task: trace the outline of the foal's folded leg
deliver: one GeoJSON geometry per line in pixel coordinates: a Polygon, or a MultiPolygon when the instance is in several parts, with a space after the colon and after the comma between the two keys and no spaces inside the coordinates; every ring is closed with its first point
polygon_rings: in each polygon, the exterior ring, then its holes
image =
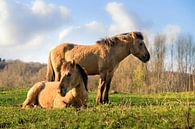
{"type": "Polygon", "coordinates": [[[63,108],[68,106],[64,101],[64,97],[63,97],[58,93],[55,98],[53,104],[53,108],[63,108]]]}
{"type": "Polygon", "coordinates": [[[33,86],[29,91],[28,91],[26,100],[23,102],[22,107],[23,108],[27,108],[32,107],[37,104],[38,104],[38,95],[42,89],[43,89],[45,85],[44,82],[39,82],[34,85],[33,86]]]}

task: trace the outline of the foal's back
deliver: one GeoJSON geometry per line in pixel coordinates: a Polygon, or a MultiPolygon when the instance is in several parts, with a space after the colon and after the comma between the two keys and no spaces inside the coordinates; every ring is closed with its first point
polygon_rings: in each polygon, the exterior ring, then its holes
{"type": "Polygon", "coordinates": [[[56,96],[58,94],[59,82],[46,82],[44,87],[42,91],[40,93],[38,97],[38,101],[40,106],[44,108],[51,108],[53,107],[53,103],[56,96]]]}

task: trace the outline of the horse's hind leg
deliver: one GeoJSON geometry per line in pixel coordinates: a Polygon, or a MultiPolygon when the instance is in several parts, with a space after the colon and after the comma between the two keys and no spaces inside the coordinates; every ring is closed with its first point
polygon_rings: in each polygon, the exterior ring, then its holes
{"type": "Polygon", "coordinates": [[[60,77],[61,73],[60,75],[61,66],[63,61],[61,55],[60,57],[59,53],[54,51],[54,52],[51,53],[51,59],[52,65],[54,72],[55,81],[60,81],[60,80],[61,75],[60,77]]]}
{"type": "Polygon", "coordinates": [[[59,63],[55,63],[53,64],[54,66],[53,65],[55,77],[55,81],[60,81],[61,76],[60,72],[62,63],[61,65],[60,61],[59,63]]]}

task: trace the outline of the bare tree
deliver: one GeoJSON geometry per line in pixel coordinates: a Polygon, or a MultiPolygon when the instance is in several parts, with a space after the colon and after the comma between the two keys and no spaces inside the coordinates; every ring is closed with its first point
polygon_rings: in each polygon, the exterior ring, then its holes
{"type": "Polygon", "coordinates": [[[194,58],[195,58],[193,50],[194,48],[192,37],[191,35],[183,35],[179,37],[178,36],[177,45],[177,63],[179,75],[178,81],[180,85],[178,85],[180,90],[184,90],[188,91],[193,89],[192,78],[193,68],[194,62],[194,58]]]}
{"type": "MultiPolygon", "coordinates": [[[[156,35],[156,36],[154,40],[154,48],[153,52],[154,64],[154,69],[156,84],[157,87],[156,87],[158,90],[158,87],[162,87],[162,77],[161,79],[162,74],[165,69],[164,67],[165,53],[165,43],[166,39],[164,35],[163,34],[160,34],[156,35]]],[[[158,92],[157,90],[156,92],[158,92]]]]}

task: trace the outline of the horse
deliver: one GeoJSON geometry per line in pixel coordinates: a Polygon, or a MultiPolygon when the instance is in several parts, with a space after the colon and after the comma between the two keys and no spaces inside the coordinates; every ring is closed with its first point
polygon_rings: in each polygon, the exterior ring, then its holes
{"type": "Polygon", "coordinates": [[[144,38],[141,32],[130,32],[128,33],[124,33],[109,37],[104,38],[100,40],[96,41],[96,43],[92,45],[80,45],[69,43],[64,43],[57,46],[50,51],[49,54],[47,70],[47,80],[50,81],[57,81],[59,80],[61,75],[60,72],[60,68],[62,64],[62,62],[65,62],[71,60],[75,60],[75,62],[80,64],[83,68],[84,67],[88,75],[100,75],[100,76],[97,95],[96,100],[96,104],[109,103],[108,94],[110,88],[110,84],[114,73],[117,68],[118,67],[120,62],[129,55],[131,54],[138,58],[140,60],[145,63],[150,60],[150,55],[146,47],[144,42],[144,38]]]}
{"type": "Polygon", "coordinates": [[[33,85],[28,92],[26,100],[23,102],[22,107],[24,108],[35,107],[39,106],[43,108],[61,108],[66,107],[71,105],[78,108],[81,107],[86,107],[86,105],[88,94],[87,90],[88,92],[87,85],[88,77],[85,71],[79,64],[75,64],[74,60],[69,62],[63,63],[61,67],[61,74],[62,76],[59,82],[44,82],[46,81],[39,82],[33,85]]]}

